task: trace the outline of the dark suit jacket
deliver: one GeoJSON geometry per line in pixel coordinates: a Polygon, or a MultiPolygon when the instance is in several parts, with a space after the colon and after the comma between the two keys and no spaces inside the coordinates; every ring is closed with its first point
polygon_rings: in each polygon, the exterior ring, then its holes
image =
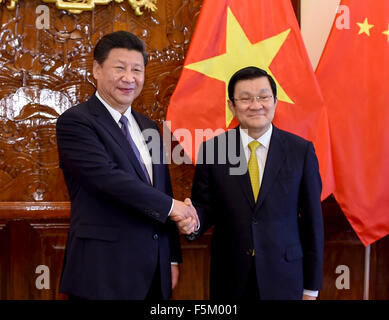
{"type": "Polygon", "coordinates": [[[199,235],[213,225],[211,260],[211,299],[227,298],[240,299],[247,285],[249,271],[254,259],[259,291],[261,299],[302,299],[303,289],[316,290],[321,289],[323,254],[323,227],[320,198],[321,192],[321,181],[318,169],[318,164],[312,143],[290,133],[280,130],[273,126],[273,130],[257,204],[254,200],[248,170],[242,175],[230,175],[230,169],[236,167],[232,162],[233,157],[227,157],[225,164],[220,164],[220,157],[223,153],[217,154],[218,148],[238,157],[247,170],[247,161],[241,147],[239,128],[237,128],[204,143],[201,148],[199,155],[210,156],[210,152],[215,153],[215,164],[197,164],[192,191],[192,201],[198,212],[201,225],[199,235]],[[255,249],[255,258],[251,255],[255,249]]]}
{"type": "MultiPolygon", "coordinates": [[[[60,165],[63,171],[71,201],[71,220],[60,287],[61,292],[92,299],[145,299],[158,263],[161,276],[163,298],[168,299],[171,294],[171,261],[181,262],[179,238],[175,224],[167,218],[172,202],[172,191],[168,167],[164,164],[153,164],[153,186],[149,185],[132,149],[115,121],[97,97],[93,95],[88,101],[69,109],[57,119],[57,137],[60,165]]],[[[149,128],[159,129],[153,121],[133,110],[132,113],[142,130],[149,128]]],[[[160,140],[161,159],[163,147],[160,140]]]]}

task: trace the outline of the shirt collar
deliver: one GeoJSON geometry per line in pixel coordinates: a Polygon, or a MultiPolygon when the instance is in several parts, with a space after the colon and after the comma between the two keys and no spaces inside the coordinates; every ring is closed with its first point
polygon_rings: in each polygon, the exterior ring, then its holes
{"type": "MultiPolygon", "coordinates": [[[[113,108],[99,95],[98,91],[97,90],[95,94],[98,99],[99,99],[109,112],[113,118],[116,122],[117,123],[119,123],[119,121],[122,115],[121,113],[113,108]]],[[[125,112],[124,114],[130,122],[131,116],[131,106],[129,106],[129,107],[125,112]]]]}
{"type": "MultiPolygon", "coordinates": [[[[261,143],[261,145],[265,147],[267,149],[269,148],[273,127],[271,123],[270,126],[268,130],[260,137],[257,139],[256,140],[261,143]]],[[[255,140],[256,139],[254,139],[248,135],[246,130],[239,127],[241,138],[242,143],[244,148],[247,148],[249,143],[255,140]]]]}

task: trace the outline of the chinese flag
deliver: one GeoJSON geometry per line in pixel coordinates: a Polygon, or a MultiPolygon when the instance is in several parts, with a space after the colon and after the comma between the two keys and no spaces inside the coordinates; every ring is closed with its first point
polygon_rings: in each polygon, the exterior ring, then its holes
{"type": "Polygon", "coordinates": [[[210,129],[214,132],[205,136],[208,139],[238,124],[227,107],[227,87],[230,77],[239,69],[249,66],[256,66],[267,71],[276,80],[278,92],[278,102],[274,124],[280,128],[294,133],[313,141],[319,159],[320,171],[323,182],[322,200],[333,191],[333,177],[331,161],[327,115],[316,79],[304,46],[297,21],[290,0],[277,0],[273,1],[263,0],[205,0],[202,7],[179,81],[171,99],[167,114],[168,125],[176,138],[180,141],[186,153],[194,163],[199,146],[203,140],[196,138],[195,131],[210,129]],[[190,131],[192,139],[182,133],[183,129],[190,131]]]}
{"type": "Polygon", "coordinates": [[[369,245],[389,233],[389,147],[389,91],[388,87],[389,75],[389,0],[364,1],[356,0],[346,0],[341,3],[340,14],[336,18],[316,73],[327,105],[328,111],[335,181],[334,195],[353,228],[365,246],[369,245]]]}

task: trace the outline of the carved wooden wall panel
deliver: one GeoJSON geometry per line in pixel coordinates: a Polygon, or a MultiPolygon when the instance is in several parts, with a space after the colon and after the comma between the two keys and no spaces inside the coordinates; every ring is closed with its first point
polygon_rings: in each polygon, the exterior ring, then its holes
{"type": "Polygon", "coordinates": [[[183,281],[179,281],[179,282],[173,293],[172,299],[189,300],[198,300],[209,299],[209,292],[210,254],[211,232],[207,232],[198,240],[190,243],[185,240],[183,236],[181,238],[183,257],[183,262],[180,268],[180,276],[183,281]]]}
{"type": "Polygon", "coordinates": [[[67,222],[61,223],[57,222],[48,222],[44,223],[40,222],[31,222],[30,225],[32,227],[37,239],[36,247],[33,251],[33,260],[36,264],[31,264],[31,267],[42,265],[47,266],[50,271],[50,290],[38,290],[35,285],[35,279],[38,274],[34,274],[33,290],[34,294],[33,299],[63,299],[67,296],[58,292],[59,284],[61,273],[66,241],[69,228],[69,224],[67,222]]]}
{"type": "Polygon", "coordinates": [[[10,262],[9,256],[10,252],[9,247],[9,228],[6,223],[7,222],[0,219],[0,299],[6,299],[9,295],[9,276],[10,266],[9,262],[10,262]]]}
{"type": "Polygon", "coordinates": [[[65,295],[58,293],[58,288],[68,230],[69,203],[53,202],[48,203],[40,202],[30,203],[2,202],[0,208],[0,298],[5,299],[66,299],[65,295]],[[50,289],[38,289],[35,282],[40,273],[36,273],[36,268],[41,265],[48,266],[50,289]]]}
{"type": "Polygon", "coordinates": [[[371,283],[370,298],[378,300],[388,300],[389,298],[389,247],[389,237],[385,237],[372,246],[371,259],[371,274],[370,279],[371,283]]]}
{"type": "Polygon", "coordinates": [[[358,238],[334,199],[330,199],[323,204],[325,237],[324,266],[324,270],[323,289],[320,294],[320,299],[326,300],[331,299],[341,300],[358,299],[363,299],[364,263],[365,252],[364,247],[358,238]],[[342,266],[347,267],[350,272],[350,289],[341,289],[336,286],[337,278],[343,274],[344,270],[342,266]],[[339,269],[337,274],[337,267],[339,269]]]}

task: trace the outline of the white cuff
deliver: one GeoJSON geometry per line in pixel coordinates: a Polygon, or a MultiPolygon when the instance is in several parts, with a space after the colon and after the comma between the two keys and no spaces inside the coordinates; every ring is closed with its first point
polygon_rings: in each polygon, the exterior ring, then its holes
{"type": "Polygon", "coordinates": [[[170,210],[168,214],[169,217],[173,209],[174,204],[174,200],[172,197],[172,204],[170,210]]]}
{"type": "Polygon", "coordinates": [[[314,297],[318,297],[318,295],[319,291],[315,291],[309,290],[304,289],[303,294],[306,295],[314,297]]]}

